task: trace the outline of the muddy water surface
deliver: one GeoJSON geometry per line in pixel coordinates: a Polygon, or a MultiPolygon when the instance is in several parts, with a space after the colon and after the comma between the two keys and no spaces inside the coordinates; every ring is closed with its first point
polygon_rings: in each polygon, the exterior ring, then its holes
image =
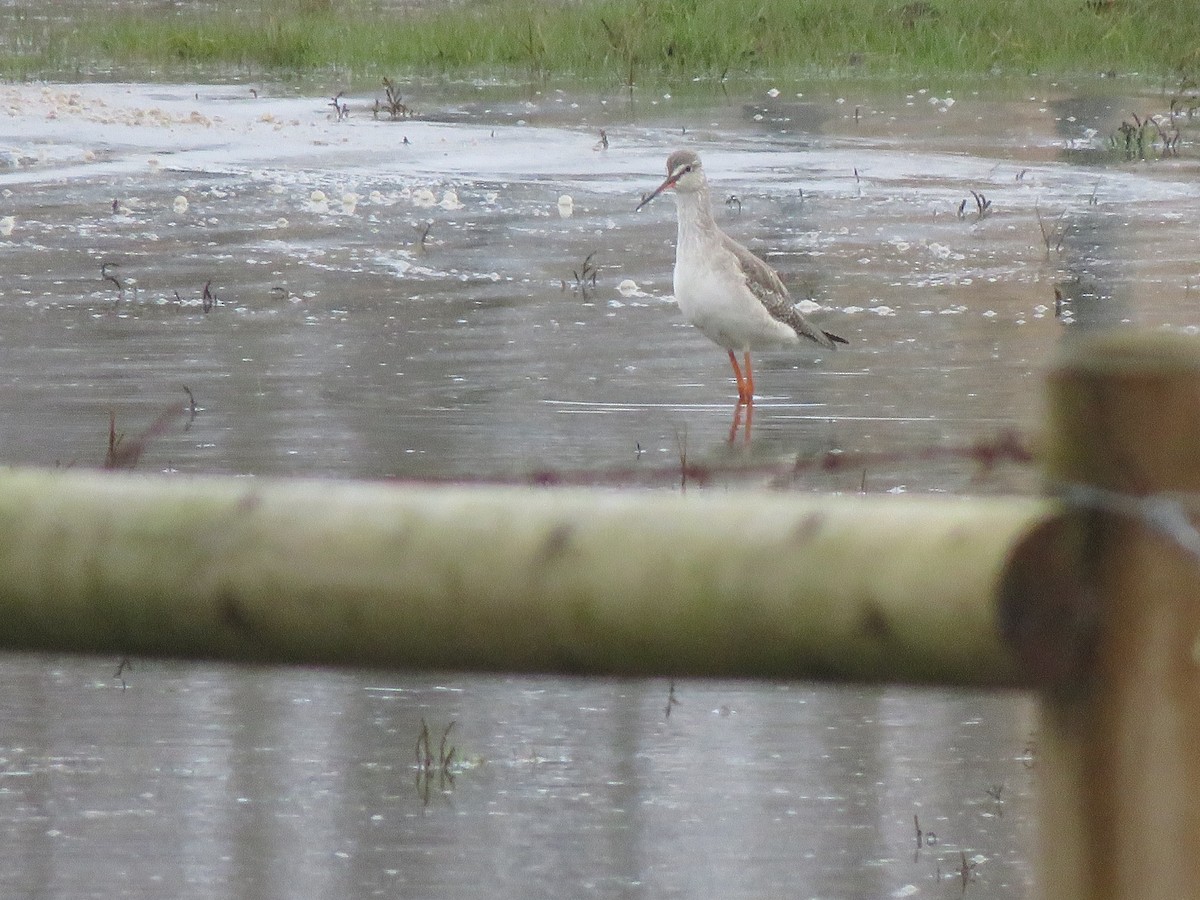
{"type": "MultiPolygon", "coordinates": [[[[928,457],[928,447],[961,447],[1037,423],[1039,379],[1056,345],[1090,327],[1124,322],[1189,330],[1200,326],[1200,189],[1189,122],[1177,157],[1128,159],[1108,141],[1123,119],[1166,110],[1165,97],[1099,81],[953,92],[936,85],[811,90],[786,84],[629,97],[473,86],[413,88],[414,120],[373,118],[371,89],[349,94],[345,119],[319,93],[248,86],[104,84],[0,86],[0,461],[93,466],[105,460],[110,413],[129,442],[172,405],[183,411],[140,454],[141,471],[518,480],[543,472],[671,486],[682,451],[724,485],[774,481],[798,490],[968,493],[1034,489],[1034,474],[1016,465],[982,476],[971,455],[928,457]],[[813,319],[850,340],[840,351],[761,354],[751,440],[728,440],[736,396],[723,353],[681,322],[670,298],[675,216],[669,198],[632,212],[676,146],[702,152],[724,227],[777,267],[813,319]],[[832,473],[794,465],[832,450],[874,460],[832,473]]],[[[1018,696],[684,683],[667,719],[668,684],[353,675],[141,663],[113,678],[117,661],[5,659],[0,742],[0,891],[6,896],[703,896],[1028,896],[1032,852],[1031,705],[1018,696]],[[452,720],[453,766],[427,781],[412,766],[422,718],[437,739],[452,720]]]]}

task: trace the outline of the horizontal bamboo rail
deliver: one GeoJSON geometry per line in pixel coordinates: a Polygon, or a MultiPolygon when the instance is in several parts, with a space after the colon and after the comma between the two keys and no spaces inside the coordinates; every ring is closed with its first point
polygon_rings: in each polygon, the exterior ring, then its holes
{"type": "Polygon", "coordinates": [[[11,469],[0,473],[0,638],[5,648],[384,667],[581,673],[841,678],[1002,685],[1028,682],[997,630],[995,604],[1011,545],[1052,514],[1052,503],[1035,499],[958,500],[879,497],[813,497],[760,493],[689,496],[608,491],[406,487],[382,483],[291,481],[11,469]]]}

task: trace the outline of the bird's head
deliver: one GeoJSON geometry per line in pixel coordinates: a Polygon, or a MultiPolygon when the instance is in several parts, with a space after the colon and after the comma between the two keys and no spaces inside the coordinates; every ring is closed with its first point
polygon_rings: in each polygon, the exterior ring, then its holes
{"type": "Polygon", "coordinates": [[[672,188],[681,193],[694,193],[699,191],[705,186],[705,179],[700,158],[695,152],[688,150],[679,150],[672,153],[667,160],[667,178],[650,194],[644,197],[635,211],[640,209],[664,191],[672,188]]]}

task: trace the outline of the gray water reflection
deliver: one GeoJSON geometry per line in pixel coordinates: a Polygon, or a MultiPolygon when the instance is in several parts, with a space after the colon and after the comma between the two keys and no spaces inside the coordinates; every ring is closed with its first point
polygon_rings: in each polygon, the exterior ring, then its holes
{"type": "MultiPolygon", "coordinates": [[[[1104,159],[1104,138],[1127,110],[1162,100],[1146,93],[1095,101],[1091,89],[1037,82],[993,94],[926,87],[751,86],[740,96],[706,88],[638,98],[475,86],[428,86],[418,121],[380,122],[369,117],[370,88],[351,96],[352,118],[335,122],[321,93],[206,85],[8,85],[0,88],[7,117],[0,169],[0,461],[95,466],[105,457],[110,409],[130,437],[191,390],[198,414],[151,441],[138,466],[145,471],[458,479],[620,471],[635,485],[687,458],[721,472],[716,485],[757,483],[828,451],[891,454],[852,472],[804,469],[775,483],[802,490],[961,493],[1035,489],[1036,475],[1017,466],[982,475],[974,459],[923,455],[1036,423],[1040,376],[1055,346],[1086,325],[1118,322],[1196,330],[1200,210],[1194,153],[1150,163],[1104,159]],[[685,142],[703,151],[727,229],[777,266],[816,319],[852,341],[835,355],[762,354],[752,442],[727,443],[734,397],[723,354],[679,320],[670,299],[674,225],[669,203],[632,213],[640,193],[658,184],[666,152],[685,142]],[[590,253],[601,274],[585,294],[571,276],[590,253]],[[1061,249],[1045,247],[1037,216],[1066,228],[1061,249]],[[987,216],[958,211],[974,190],[993,203],[987,216]],[[99,276],[102,262],[117,263],[124,296],[99,276]],[[200,291],[210,280],[217,304],[205,314],[200,291]],[[1065,292],[1066,316],[1055,318],[1054,287],[1065,292]]],[[[1029,700],[973,694],[686,682],[668,720],[665,683],[410,678],[136,663],[123,692],[108,661],[18,657],[3,665],[0,890],[4,896],[730,896],[960,896],[963,853],[974,876],[965,893],[1022,898],[1030,893],[1029,700]],[[436,733],[454,720],[454,786],[414,782],[413,753],[422,718],[436,733]],[[939,840],[916,852],[914,818],[939,840]]]]}
{"type": "Polygon", "coordinates": [[[974,694],[683,682],[675,685],[679,702],[665,718],[667,683],[459,678],[446,680],[142,663],[123,673],[126,690],[103,660],[15,659],[3,662],[0,816],[6,837],[0,850],[0,893],[7,897],[401,896],[432,897],[957,896],[962,853],[974,867],[968,889],[992,896],[1024,896],[1029,886],[1030,770],[1022,751],[1032,731],[1029,703],[1016,698],[974,694]],[[456,760],[450,780],[434,778],[429,792],[416,776],[414,746],[424,719],[436,735],[451,721],[456,760]],[[931,844],[916,848],[914,815],[931,844]]]}

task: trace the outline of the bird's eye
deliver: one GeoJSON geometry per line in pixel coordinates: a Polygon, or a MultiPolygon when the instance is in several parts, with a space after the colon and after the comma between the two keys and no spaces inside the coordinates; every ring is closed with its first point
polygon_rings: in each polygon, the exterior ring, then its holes
{"type": "Polygon", "coordinates": [[[686,166],[685,167],[683,171],[685,174],[693,171],[693,166],[690,164],[686,166]]]}

